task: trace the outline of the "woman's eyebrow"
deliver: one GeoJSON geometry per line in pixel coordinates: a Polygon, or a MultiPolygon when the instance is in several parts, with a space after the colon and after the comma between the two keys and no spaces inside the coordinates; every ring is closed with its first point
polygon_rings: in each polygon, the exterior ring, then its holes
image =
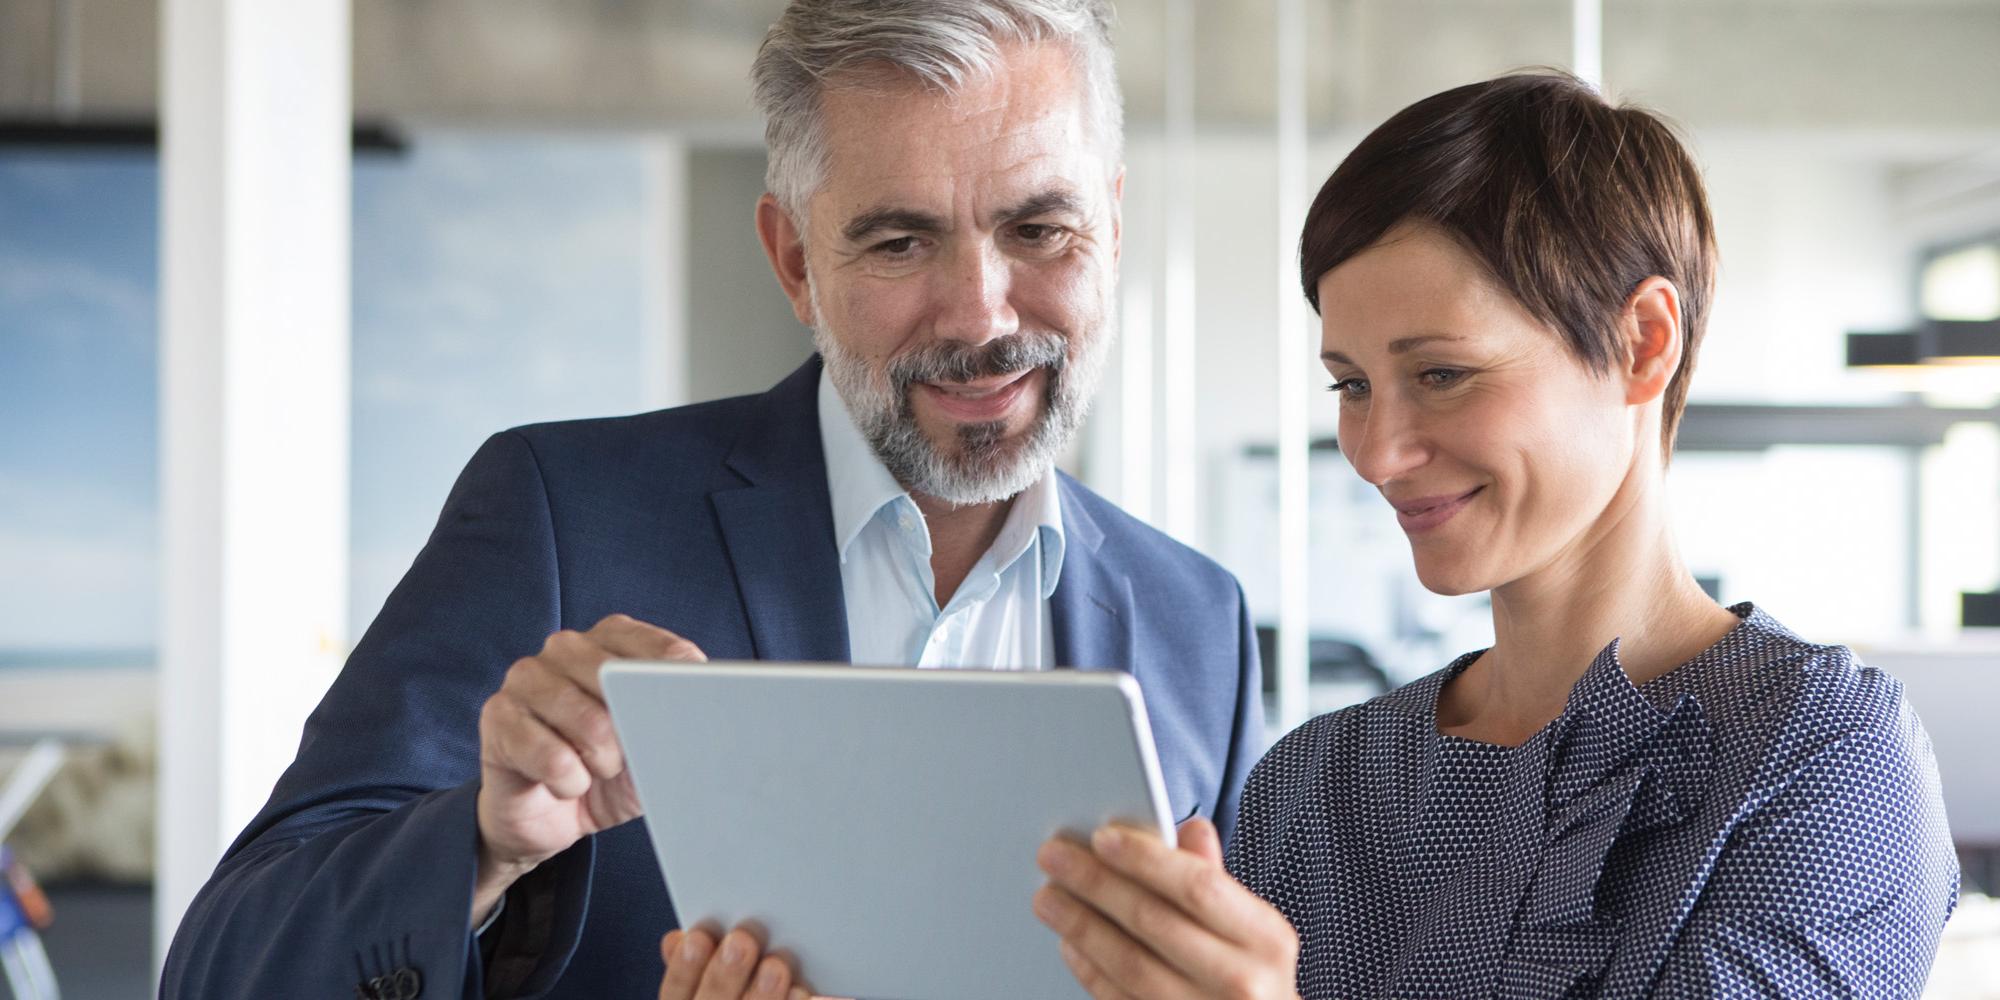
{"type": "Polygon", "coordinates": [[[1405,354],[1431,342],[1443,341],[1447,342],[1465,339],[1455,335],[1437,333],[1427,333],[1393,340],[1387,347],[1390,354],[1405,354]]]}
{"type": "MultiPolygon", "coordinates": [[[[1391,341],[1387,348],[1389,353],[1397,355],[1408,353],[1427,343],[1460,341],[1466,338],[1456,335],[1437,333],[1428,333],[1401,338],[1391,341]]],[[[1354,364],[1347,356],[1336,351],[1328,350],[1320,353],[1320,359],[1324,362],[1347,364],[1354,364]]]]}

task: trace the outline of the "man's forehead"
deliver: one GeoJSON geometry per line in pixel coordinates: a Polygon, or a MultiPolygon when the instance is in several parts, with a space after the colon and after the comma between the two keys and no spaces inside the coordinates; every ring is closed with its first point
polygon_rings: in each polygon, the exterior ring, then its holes
{"type": "Polygon", "coordinates": [[[970,136],[953,129],[911,130],[900,135],[878,134],[879,142],[837,143],[829,145],[826,175],[813,199],[816,217],[823,209],[844,224],[847,216],[887,208],[919,210],[948,215],[970,210],[981,215],[1004,213],[1023,203],[1039,199],[1046,208],[1067,208],[1091,212],[1107,198],[1112,171],[1097,148],[1066,128],[1032,128],[995,136],[970,136]]]}
{"type": "Polygon", "coordinates": [[[951,96],[912,87],[889,89],[833,89],[823,95],[823,137],[830,155],[841,160],[915,164],[976,158],[1016,159],[1038,153],[1069,151],[1086,144],[1090,137],[1087,110],[1079,93],[1041,87],[982,87],[951,96]]]}
{"type": "Polygon", "coordinates": [[[1015,155],[989,158],[934,158],[922,163],[907,159],[866,157],[830,158],[822,191],[830,196],[829,201],[853,207],[854,203],[884,201],[943,203],[971,201],[990,211],[996,203],[1010,202],[1060,188],[1080,200],[1091,200],[1110,177],[1101,158],[1069,151],[1039,152],[1014,150],[1015,155]]]}

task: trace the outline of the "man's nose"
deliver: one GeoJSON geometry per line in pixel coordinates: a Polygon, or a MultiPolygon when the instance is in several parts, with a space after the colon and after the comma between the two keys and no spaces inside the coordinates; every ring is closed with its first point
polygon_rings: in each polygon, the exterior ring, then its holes
{"type": "Polygon", "coordinates": [[[974,344],[981,344],[1019,332],[1019,318],[1010,301],[1013,279],[1010,262],[992,246],[982,242],[960,247],[949,259],[941,277],[934,333],[939,337],[974,344]]]}
{"type": "Polygon", "coordinates": [[[1341,420],[1340,443],[1350,463],[1364,480],[1379,488],[1406,476],[1428,462],[1431,449],[1424,433],[1420,417],[1407,406],[1392,399],[1378,398],[1370,401],[1364,413],[1341,420]]]}

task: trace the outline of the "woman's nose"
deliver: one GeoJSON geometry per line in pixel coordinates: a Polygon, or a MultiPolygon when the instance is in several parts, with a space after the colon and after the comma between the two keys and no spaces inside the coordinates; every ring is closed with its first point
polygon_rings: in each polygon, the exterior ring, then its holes
{"type": "Polygon", "coordinates": [[[1379,488],[1404,477],[1423,465],[1429,458],[1430,450],[1417,417],[1394,400],[1371,400],[1364,413],[1341,420],[1340,444],[1350,463],[1364,480],[1379,488]]]}

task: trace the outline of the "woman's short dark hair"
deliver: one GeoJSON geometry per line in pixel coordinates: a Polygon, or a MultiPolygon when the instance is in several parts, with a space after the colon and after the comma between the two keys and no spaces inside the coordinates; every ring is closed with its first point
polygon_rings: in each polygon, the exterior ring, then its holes
{"type": "Polygon", "coordinates": [[[1513,74],[1439,93],[1404,109],[1368,135],[1345,159],[1315,197],[1301,236],[1300,265],[1305,295],[1319,309],[1318,283],[1326,273],[1373,245],[1398,223],[1415,220],[1438,226],[1464,246],[1529,313],[1559,332],[1570,349],[1589,369],[1603,374],[1626,354],[1614,324],[1637,285],[1655,275],[1674,283],[1681,300],[1682,359],[1666,390],[1662,418],[1663,448],[1670,453],[1713,293],[1716,251],[1704,187],[1694,162],[1668,125],[1644,109],[1611,105],[1580,80],[1558,71],[1513,74]]]}

